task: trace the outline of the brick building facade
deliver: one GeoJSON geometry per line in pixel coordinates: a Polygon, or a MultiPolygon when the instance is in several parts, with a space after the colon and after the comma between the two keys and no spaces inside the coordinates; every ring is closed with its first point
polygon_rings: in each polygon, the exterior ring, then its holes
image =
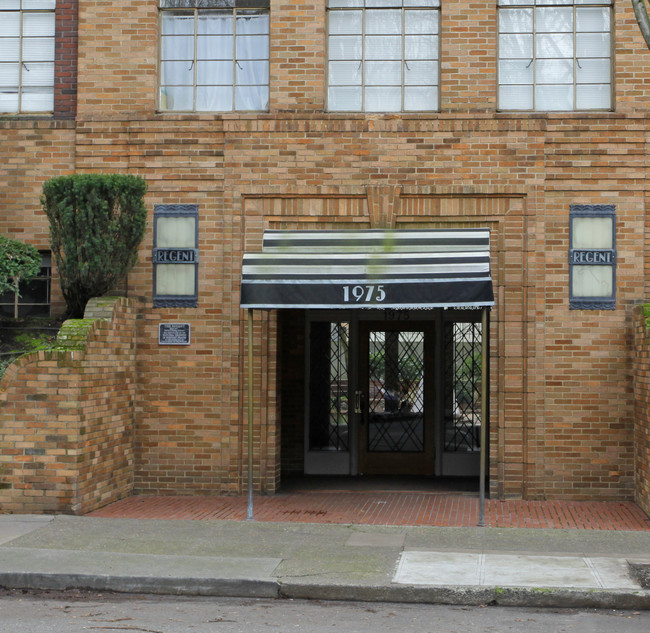
{"type": "MultiPolygon", "coordinates": [[[[474,363],[476,338],[487,337],[489,353],[489,403],[486,419],[489,492],[498,497],[597,499],[630,498],[634,495],[634,397],[631,373],[635,307],[647,297],[648,93],[650,58],[629,2],[563,2],[573,25],[548,35],[543,2],[403,2],[228,2],[56,0],[56,7],[52,112],[4,112],[0,118],[0,233],[48,249],[48,225],[38,200],[44,179],[79,172],[124,172],[146,178],[151,219],[136,269],[128,277],[128,296],[138,300],[134,443],[135,491],[178,494],[239,493],[246,488],[247,412],[246,312],[239,307],[243,254],[261,251],[264,231],[489,229],[494,302],[487,331],[477,327],[477,311],[438,307],[430,310],[346,310],[329,313],[304,309],[254,310],[254,472],[257,491],[277,491],[285,473],[476,475],[478,378],[474,368],[469,413],[456,386],[463,364],[474,363]],[[431,458],[424,471],[410,470],[412,445],[399,465],[364,448],[363,419],[354,413],[352,398],[368,384],[368,332],[399,332],[398,346],[415,340],[430,367],[425,405],[431,412],[422,437],[431,458]],[[223,11],[266,16],[268,27],[241,27],[240,39],[268,36],[268,53],[246,52],[243,42],[229,85],[205,87],[199,71],[183,79],[202,59],[200,36],[218,38],[202,11],[223,11]],[[154,223],[166,215],[196,229],[196,243],[184,228],[182,247],[198,253],[197,286],[187,291],[173,273],[168,280],[153,260],[154,249],[171,246],[154,235],[154,223]],[[605,258],[606,302],[584,301],[578,285],[597,251],[605,258]],[[189,345],[161,345],[159,324],[189,323],[189,345]],[[401,39],[400,80],[380,78],[396,65],[390,53],[373,53],[372,37],[383,37],[378,50],[387,50],[395,31],[401,39]],[[591,247],[579,242],[581,212],[597,227],[616,227],[591,247]],[[318,402],[337,438],[319,442],[309,420],[319,417],[318,402]],[[408,59],[410,29],[438,47],[408,59]],[[344,370],[322,367],[345,332],[344,370]],[[189,36],[195,47],[182,67],[171,41],[189,36]],[[371,27],[373,12],[392,11],[400,26],[371,27]],[[574,53],[543,53],[544,45],[561,49],[560,36],[568,32],[575,41],[574,53]],[[337,405],[313,383],[324,370],[321,386],[338,380],[337,405]],[[413,26],[406,13],[421,10],[433,26],[413,26]],[[558,111],[542,104],[547,84],[552,84],[558,111]],[[415,68],[436,70],[425,79],[407,79],[415,68]],[[363,37],[350,44],[356,18],[364,25],[363,37]],[[231,106],[209,106],[223,93],[231,106]],[[537,46],[529,63],[525,49],[529,40],[537,46]],[[504,14],[514,6],[524,11],[512,19],[504,14]],[[331,15],[348,11],[343,27],[331,15]],[[612,43],[592,52],[593,41],[612,43]],[[569,65],[573,79],[561,79],[569,65]]],[[[53,285],[52,311],[62,311],[62,302],[53,285]]],[[[212,70],[223,60],[211,52],[212,70]]],[[[380,413],[390,413],[387,397],[380,413]]]]}

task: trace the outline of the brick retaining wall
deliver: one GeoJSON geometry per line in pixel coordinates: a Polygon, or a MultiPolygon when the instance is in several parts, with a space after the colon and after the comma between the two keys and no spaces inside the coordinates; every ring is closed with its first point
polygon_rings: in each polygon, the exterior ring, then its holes
{"type": "Polygon", "coordinates": [[[135,308],[132,300],[121,298],[91,300],[86,313],[94,318],[66,321],[57,337],[57,349],[26,354],[10,366],[0,382],[0,512],[71,512],[81,514],[128,495],[133,487],[133,417],[135,393],[135,308]]]}

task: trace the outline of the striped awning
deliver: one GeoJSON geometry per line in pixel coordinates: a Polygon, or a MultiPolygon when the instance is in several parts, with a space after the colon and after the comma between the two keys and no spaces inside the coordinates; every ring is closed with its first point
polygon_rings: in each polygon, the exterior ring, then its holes
{"type": "Polygon", "coordinates": [[[415,309],[444,307],[473,308],[494,305],[490,266],[489,229],[450,229],[446,230],[284,231],[265,231],[262,252],[246,253],[243,259],[241,294],[241,307],[260,309],[291,308],[319,308],[323,309],[376,308],[415,309]]]}

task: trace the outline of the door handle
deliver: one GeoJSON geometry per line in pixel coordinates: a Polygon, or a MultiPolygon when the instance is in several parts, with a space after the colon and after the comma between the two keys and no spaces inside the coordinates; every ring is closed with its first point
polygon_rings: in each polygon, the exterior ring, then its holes
{"type": "Polygon", "coordinates": [[[363,392],[360,390],[356,390],[354,396],[355,394],[355,399],[354,412],[355,414],[359,414],[363,413],[362,407],[363,405],[363,392]]]}
{"type": "Polygon", "coordinates": [[[355,393],[355,402],[354,413],[360,415],[360,424],[363,425],[366,423],[367,411],[365,403],[365,396],[363,390],[356,390],[355,393]]]}

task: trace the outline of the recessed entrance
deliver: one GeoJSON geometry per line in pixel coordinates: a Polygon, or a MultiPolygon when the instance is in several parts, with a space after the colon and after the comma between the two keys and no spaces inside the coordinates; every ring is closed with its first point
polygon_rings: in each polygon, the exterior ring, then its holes
{"type": "Polygon", "coordinates": [[[479,475],[481,414],[481,350],[482,328],[479,310],[440,310],[426,311],[387,311],[306,312],[305,339],[305,424],[304,475],[325,475],[442,476],[475,477],[479,475]]]}
{"type": "MultiPolygon", "coordinates": [[[[241,306],[249,310],[248,433],[252,437],[254,425],[252,310],[297,311],[305,316],[304,334],[281,328],[281,374],[280,385],[282,466],[300,467],[302,474],[355,475],[367,474],[388,475],[480,476],[483,490],[486,451],[481,450],[479,429],[486,430],[487,395],[481,403],[481,376],[487,376],[485,356],[481,364],[481,340],[487,339],[487,309],[494,304],[490,265],[489,230],[475,229],[389,230],[265,230],[261,252],[245,252],[242,265],[241,306]],[[304,439],[302,452],[291,438],[300,430],[304,439]],[[304,421],[298,427],[290,424],[301,407],[304,421]],[[297,338],[305,340],[300,354],[297,338]],[[302,385],[302,395],[294,390],[297,385],[302,385]]],[[[249,491],[253,490],[253,443],[249,443],[249,491]]]]}

